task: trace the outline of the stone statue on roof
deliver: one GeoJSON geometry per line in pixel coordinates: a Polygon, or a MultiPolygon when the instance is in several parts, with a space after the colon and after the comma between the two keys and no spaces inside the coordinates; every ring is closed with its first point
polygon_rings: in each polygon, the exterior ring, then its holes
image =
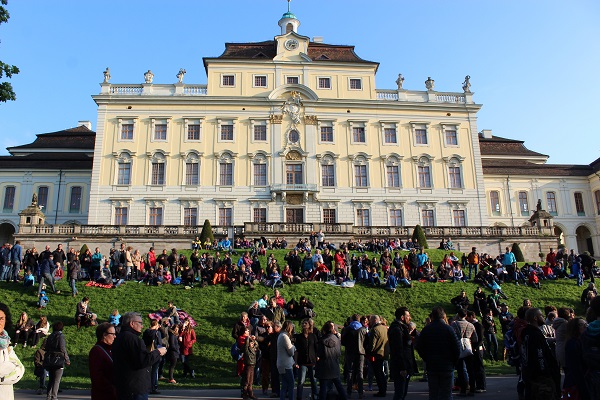
{"type": "Polygon", "coordinates": [[[104,77],[104,79],[103,83],[109,83],[109,82],[111,78],[110,69],[108,66],[103,73],[104,77]]]}
{"type": "Polygon", "coordinates": [[[397,75],[399,76],[395,82],[397,85],[397,89],[399,90],[403,90],[403,84],[405,79],[401,73],[397,75]]]}
{"type": "Polygon", "coordinates": [[[429,77],[428,78],[425,82],[426,89],[429,91],[433,91],[434,89],[435,81],[429,77]]]}
{"type": "Polygon", "coordinates": [[[542,204],[541,199],[538,199],[537,205],[536,207],[536,211],[538,211],[538,212],[542,210],[542,204]]]}
{"type": "Polygon", "coordinates": [[[145,82],[146,84],[150,84],[153,82],[154,74],[150,71],[152,70],[148,70],[144,75],[145,82]]]}
{"type": "Polygon", "coordinates": [[[184,75],[185,75],[187,71],[185,69],[181,68],[177,74],[176,76],[178,79],[179,83],[183,83],[184,75]]]}
{"type": "Polygon", "coordinates": [[[32,204],[33,206],[37,206],[38,204],[38,197],[36,193],[34,193],[32,197],[32,204]]]}
{"type": "Polygon", "coordinates": [[[466,78],[465,79],[462,85],[462,90],[463,88],[464,93],[468,93],[472,92],[470,90],[471,85],[470,82],[470,76],[468,75],[464,77],[466,78]]]}

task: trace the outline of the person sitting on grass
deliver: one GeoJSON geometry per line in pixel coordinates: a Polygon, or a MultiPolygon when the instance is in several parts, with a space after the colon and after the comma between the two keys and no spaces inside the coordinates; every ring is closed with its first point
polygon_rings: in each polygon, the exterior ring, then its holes
{"type": "Polygon", "coordinates": [[[541,286],[538,275],[535,269],[531,269],[529,275],[528,280],[528,284],[532,287],[539,289],[541,289],[541,286]]]}
{"type": "Polygon", "coordinates": [[[408,288],[413,286],[412,285],[410,275],[408,271],[405,266],[402,264],[397,268],[397,272],[395,273],[398,282],[404,284],[404,286],[408,288]]]}
{"type": "Polygon", "coordinates": [[[430,261],[426,261],[423,265],[423,275],[422,279],[426,280],[428,282],[437,282],[438,278],[436,274],[430,261]]]}
{"type": "Polygon", "coordinates": [[[47,296],[45,291],[43,289],[38,296],[38,303],[37,301],[38,308],[36,309],[41,310],[45,308],[46,308],[49,301],[49,299],[47,296]]]}
{"type": "Polygon", "coordinates": [[[121,316],[118,310],[119,309],[114,309],[108,319],[108,322],[113,325],[116,326],[120,325],[121,316]]]}
{"type": "Polygon", "coordinates": [[[460,294],[457,296],[451,299],[451,303],[455,306],[457,311],[460,309],[466,310],[470,307],[470,302],[466,294],[466,290],[462,290],[460,294]]]}
{"type": "Polygon", "coordinates": [[[282,273],[282,281],[287,284],[289,284],[293,283],[294,279],[294,277],[291,270],[289,265],[286,265],[283,270],[282,273]]]}
{"type": "Polygon", "coordinates": [[[465,276],[460,264],[457,264],[452,270],[452,283],[460,281],[466,282],[467,281],[467,277],[465,276]]]}
{"type": "Polygon", "coordinates": [[[89,305],[89,297],[86,296],[77,304],[75,317],[78,327],[83,326],[85,327],[90,326],[97,326],[97,315],[90,310],[89,305]]]}
{"type": "Polygon", "coordinates": [[[395,275],[396,271],[396,268],[392,267],[390,271],[390,273],[386,281],[385,285],[385,289],[393,293],[395,293],[395,292],[397,288],[397,279],[395,275]]]}
{"type": "Polygon", "coordinates": [[[375,287],[377,287],[381,285],[381,281],[379,276],[378,271],[376,267],[372,267],[371,270],[369,277],[369,282],[370,286],[375,287]]]}

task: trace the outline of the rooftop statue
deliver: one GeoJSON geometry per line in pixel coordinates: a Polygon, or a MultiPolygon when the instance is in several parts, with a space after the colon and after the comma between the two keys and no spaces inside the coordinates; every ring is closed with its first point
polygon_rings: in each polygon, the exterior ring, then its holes
{"type": "Polygon", "coordinates": [[[109,83],[109,82],[111,78],[110,72],[110,68],[108,66],[103,73],[104,77],[104,79],[103,83],[109,83]]]}
{"type": "Polygon", "coordinates": [[[154,74],[150,71],[152,70],[148,70],[144,75],[145,83],[150,84],[153,82],[154,74]]]}
{"type": "Polygon", "coordinates": [[[465,93],[469,93],[471,92],[470,89],[471,86],[470,81],[470,76],[468,75],[464,77],[466,78],[465,79],[462,85],[462,88],[465,93]]]}
{"type": "Polygon", "coordinates": [[[428,78],[425,82],[426,89],[429,91],[433,91],[434,89],[435,81],[429,77],[428,78]]]}
{"type": "Polygon", "coordinates": [[[187,71],[185,69],[181,68],[177,74],[176,76],[178,79],[179,83],[183,83],[184,75],[185,75],[187,71]]]}
{"type": "Polygon", "coordinates": [[[402,74],[398,74],[398,77],[396,81],[395,82],[397,85],[397,89],[399,90],[403,90],[403,84],[405,79],[402,74]]]}

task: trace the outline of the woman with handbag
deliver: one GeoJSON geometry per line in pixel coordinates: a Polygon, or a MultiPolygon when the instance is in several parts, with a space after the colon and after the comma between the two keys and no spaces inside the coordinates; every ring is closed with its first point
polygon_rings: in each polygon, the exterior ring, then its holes
{"type": "Polygon", "coordinates": [[[14,350],[10,345],[10,338],[4,327],[10,327],[12,323],[10,310],[6,304],[0,302],[0,399],[5,400],[14,400],[14,392],[13,385],[21,379],[24,373],[24,367],[16,355],[14,350]]]}
{"type": "Polygon", "coordinates": [[[63,374],[65,365],[70,365],[70,360],[66,348],[66,341],[62,331],[64,324],[60,321],[53,323],[53,333],[47,338],[46,345],[46,353],[44,359],[44,367],[49,373],[49,382],[47,388],[47,400],[54,400],[58,398],[57,396],[61,379],[63,374]]]}

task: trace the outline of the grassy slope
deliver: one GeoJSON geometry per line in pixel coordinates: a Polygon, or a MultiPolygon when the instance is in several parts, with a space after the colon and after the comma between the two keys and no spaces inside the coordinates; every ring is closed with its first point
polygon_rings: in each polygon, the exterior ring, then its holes
{"type": "MultiPolygon", "coordinates": [[[[59,295],[50,294],[50,303],[46,312],[51,322],[62,320],[67,325],[64,331],[72,363],[66,370],[63,379],[63,387],[81,388],[89,386],[87,355],[89,350],[95,342],[94,330],[89,328],[78,330],[74,324],[74,313],[77,302],[85,295],[91,298],[91,307],[99,316],[99,320],[106,320],[113,308],[118,308],[122,314],[127,311],[140,311],[143,315],[165,306],[168,300],[173,300],[177,306],[189,312],[199,324],[196,330],[198,338],[193,362],[199,377],[192,381],[179,380],[182,387],[212,386],[232,386],[238,382],[233,373],[234,367],[229,354],[229,348],[233,340],[230,335],[231,328],[240,312],[245,310],[253,300],[271,291],[259,286],[255,291],[240,290],[234,293],[229,292],[222,286],[185,290],[179,286],[148,287],[142,284],[130,283],[115,289],[86,288],[79,282],[80,295],[76,298],[71,297],[66,282],[60,281],[57,286],[63,293],[59,295]]],[[[412,289],[402,289],[393,294],[381,289],[376,289],[359,286],[349,289],[343,289],[320,283],[304,283],[300,285],[287,286],[281,290],[286,300],[306,295],[315,303],[317,327],[329,320],[342,324],[347,316],[357,312],[363,314],[378,313],[391,322],[396,306],[409,305],[414,320],[420,330],[426,316],[433,306],[441,303],[450,313],[454,310],[448,301],[464,287],[471,298],[476,286],[471,283],[416,283],[412,289]]],[[[583,313],[578,301],[581,291],[573,280],[545,283],[541,291],[521,286],[504,285],[503,289],[509,297],[508,303],[514,314],[524,298],[530,298],[536,307],[551,304],[558,306],[568,305],[576,308],[578,315],[583,313]]],[[[20,285],[0,283],[0,301],[8,303],[14,316],[24,310],[37,319],[41,313],[35,309],[35,289],[26,290],[20,285]]],[[[18,347],[17,352],[28,371],[18,387],[36,388],[33,366],[34,349],[18,347]]],[[[489,373],[504,373],[513,371],[503,363],[487,363],[489,373]]],[[[429,253],[434,261],[440,261],[444,252],[430,249],[429,253]]],[[[284,251],[277,251],[276,256],[283,266],[284,251]]],[[[262,265],[266,265],[266,259],[262,259],[262,265]]]]}

